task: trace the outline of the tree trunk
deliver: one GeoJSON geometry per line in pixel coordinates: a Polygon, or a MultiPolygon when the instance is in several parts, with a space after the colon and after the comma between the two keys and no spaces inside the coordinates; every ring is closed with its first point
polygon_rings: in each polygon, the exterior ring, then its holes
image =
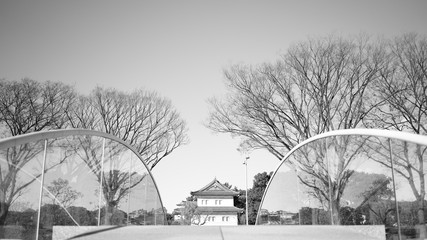
{"type": "Polygon", "coordinates": [[[0,226],[6,225],[5,224],[6,220],[9,210],[9,206],[8,204],[3,202],[4,203],[0,203],[0,226]]]}
{"type": "Polygon", "coordinates": [[[106,204],[105,208],[104,221],[104,225],[111,225],[111,220],[113,213],[112,213],[113,211],[113,207],[109,205],[111,204],[106,204]]]}
{"type": "Polygon", "coordinates": [[[418,217],[418,224],[424,224],[425,222],[424,213],[424,209],[425,205],[424,202],[424,198],[420,198],[422,199],[418,199],[418,209],[417,213],[418,217]]]}
{"type": "Polygon", "coordinates": [[[417,212],[418,218],[418,223],[420,226],[420,234],[419,238],[424,240],[427,236],[425,225],[424,206],[425,208],[425,183],[423,154],[422,153],[420,144],[419,146],[418,144],[416,149],[419,163],[419,172],[418,172],[420,179],[420,193],[418,201],[418,208],[417,212]]]}
{"type": "Polygon", "coordinates": [[[332,200],[330,204],[331,204],[331,209],[330,209],[332,212],[331,217],[332,217],[331,221],[331,225],[340,225],[340,217],[339,213],[340,207],[339,200],[332,200]]]}
{"type": "Polygon", "coordinates": [[[418,208],[417,213],[418,217],[419,233],[420,234],[419,239],[425,239],[427,235],[425,223],[424,216],[424,198],[420,199],[418,199],[418,208]]]}

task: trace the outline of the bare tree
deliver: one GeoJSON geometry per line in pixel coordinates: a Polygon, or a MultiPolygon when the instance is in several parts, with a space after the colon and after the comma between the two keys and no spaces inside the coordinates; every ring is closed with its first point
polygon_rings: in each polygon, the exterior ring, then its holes
{"type": "Polygon", "coordinates": [[[365,207],[369,210],[370,215],[370,220],[374,224],[382,224],[386,226],[391,226],[396,223],[391,220],[394,220],[391,215],[392,213],[396,214],[396,209],[394,204],[392,200],[394,196],[393,191],[389,186],[392,180],[386,177],[385,179],[380,178],[374,181],[370,187],[364,192],[361,195],[364,199],[358,208],[365,207]]]}
{"type": "MultiPolygon", "coordinates": [[[[225,101],[211,99],[209,104],[212,108],[207,126],[214,131],[228,133],[242,138],[242,147],[251,149],[262,148],[266,149],[279,159],[296,144],[310,137],[327,131],[359,127],[365,117],[377,104],[372,98],[368,97],[372,90],[370,86],[378,76],[378,71],[384,67],[383,56],[385,51],[381,42],[376,43],[364,36],[351,39],[345,39],[332,36],[321,39],[312,39],[297,44],[292,47],[274,64],[264,64],[258,67],[244,66],[234,66],[225,71],[226,84],[230,92],[225,101]]],[[[329,179],[331,174],[311,174],[320,181],[329,182],[325,187],[317,189],[324,195],[333,197],[331,204],[339,208],[340,196],[351,174],[349,164],[354,158],[354,154],[344,154],[349,148],[344,145],[350,141],[344,138],[331,140],[333,145],[324,146],[323,152],[333,148],[336,152],[338,159],[336,179],[329,179]],[[331,188],[334,192],[328,193],[331,188]]],[[[317,157],[296,162],[302,170],[308,172],[312,171],[311,164],[318,164],[320,169],[328,169],[325,165],[326,161],[319,150],[317,157]]],[[[334,223],[339,223],[339,215],[336,208],[334,213],[334,223]]],[[[310,184],[305,179],[299,178],[303,183],[310,184]]]]}
{"type": "MultiPolygon", "coordinates": [[[[68,122],[65,113],[73,104],[75,94],[72,87],[56,82],[45,82],[41,83],[28,79],[24,79],[20,81],[12,81],[0,80],[0,133],[2,137],[9,137],[44,130],[62,128],[66,127],[68,122]]],[[[40,171],[34,174],[36,177],[24,182],[18,182],[18,177],[20,172],[25,165],[43,150],[43,146],[39,143],[30,143],[1,150],[0,167],[0,225],[3,225],[6,219],[10,205],[20,194],[29,185],[40,175],[40,171]]]]}
{"type": "MultiPolygon", "coordinates": [[[[381,71],[381,78],[376,82],[376,86],[378,95],[385,103],[370,114],[369,122],[372,126],[401,131],[406,131],[424,135],[427,135],[427,38],[415,34],[407,34],[398,37],[389,43],[388,66],[381,71]]],[[[424,214],[426,193],[425,190],[425,162],[427,155],[427,146],[415,145],[399,141],[393,141],[393,156],[396,172],[407,180],[418,203],[418,224],[425,224],[424,214]]],[[[372,147],[376,147],[377,154],[375,160],[381,163],[391,169],[391,163],[387,154],[389,150],[388,144],[378,141],[376,145],[371,144],[372,147]]]]}
{"type": "Polygon", "coordinates": [[[68,143],[63,146],[65,152],[70,151],[84,162],[85,165],[96,178],[101,187],[101,193],[96,188],[96,194],[102,194],[104,205],[101,201],[99,207],[104,209],[103,223],[107,225],[111,225],[113,216],[123,199],[130,196],[135,188],[139,186],[143,186],[149,188],[149,184],[151,180],[146,169],[133,152],[120,143],[114,141],[91,136],[76,136],[67,138],[68,143]]]}
{"type": "MultiPolygon", "coordinates": [[[[151,169],[174,150],[187,142],[187,128],[185,123],[174,109],[169,101],[161,98],[155,93],[138,90],[131,93],[126,93],[111,89],[96,88],[88,97],[81,96],[74,108],[67,113],[73,127],[80,128],[93,129],[114,135],[136,148],[146,164],[151,169]]],[[[128,195],[132,189],[144,180],[147,175],[131,170],[121,168],[120,166],[130,167],[130,159],[120,156],[126,151],[125,147],[117,143],[109,142],[108,147],[108,155],[104,161],[110,162],[110,169],[101,170],[101,153],[102,143],[91,137],[75,138],[78,143],[73,145],[81,146],[83,151],[75,149],[86,164],[97,177],[98,181],[103,183],[102,188],[102,194],[106,202],[106,209],[105,224],[110,224],[110,218],[113,212],[119,205],[122,198],[128,195]]]]}
{"type": "Polygon", "coordinates": [[[48,189],[49,193],[45,193],[45,196],[52,199],[54,205],[56,201],[57,202],[63,206],[65,208],[70,207],[73,202],[79,198],[83,197],[82,193],[72,189],[72,188],[69,184],[68,180],[62,179],[63,178],[59,178],[53,181],[52,180],[51,185],[47,186],[47,191],[48,189]]]}
{"type": "Polygon", "coordinates": [[[88,97],[81,97],[78,105],[68,113],[69,118],[73,127],[91,129],[109,133],[118,137],[136,148],[150,169],[154,168],[158,162],[168,155],[174,150],[188,141],[186,133],[187,128],[185,123],[174,109],[169,101],[160,97],[155,93],[141,90],[137,90],[131,93],[126,93],[111,89],[96,88],[88,97]]]}
{"type": "Polygon", "coordinates": [[[211,216],[212,213],[208,212],[203,212],[198,208],[197,203],[195,199],[187,199],[186,201],[182,201],[179,205],[180,224],[183,225],[205,225],[208,220],[211,216]]]}

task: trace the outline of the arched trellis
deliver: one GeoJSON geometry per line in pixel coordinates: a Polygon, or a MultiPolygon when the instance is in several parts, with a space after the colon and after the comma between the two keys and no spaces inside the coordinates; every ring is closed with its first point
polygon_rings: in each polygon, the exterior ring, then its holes
{"type": "MultiPolygon", "coordinates": [[[[162,212],[163,216],[166,216],[164,209],[162,200],[156,183],[153,177],[151,172],[136,149],[121,139],[115,136],[106,133],[93,130],[79,129],[63,129],[61,130],[54,130],[39,132],[35,132],[17,136],[5,138],[0,140],[0,150],[10,148],[16,146],[40,141],[44,141],[44,154],[43,158],[46,158],[47,140],[52,139],[63,138],[73,136],[84,136],[99,137],[104,139],[103,150],[104,151],[105,139],[109,139],[122,145],[133,153],[140,160],[152,181],[160,204],[160,208],[162,212]]],[[[162,222],[166,223],[166,219],[164,217],[162,222]]],[[[38,218],[40,218],[40,208],[39,210],[39,214],[38,218]]],[[[44,172],[42,170],[42,175],[44,172]]],[[[43,179],[43,175],[42,177],[40,178],[43,179]]],[[[38,237],[38,233],[36,236],[38,237]]]]}
{"type": "Polygon", "coordinates": [[[308,144],[318,140],[330,137],[341,136],[360,136],[377,137],[381,137],[409,142],[421,145],[427,146],[427,136],[410,133],[406,132],[386,130],[380,129],[368,129],[359,128],[355,129],[345,129],[332,131],[320,134],[312,137],[298,144],[293,148],[284,156],[271,177],[264,192],[258,211],[258,215],[256,219],[257,226],[260,218],[261,210],[267,193],[274,178],[279,170],[283,164],[286,164],[288,159],[291,155],[302,147],[308,144]]]}

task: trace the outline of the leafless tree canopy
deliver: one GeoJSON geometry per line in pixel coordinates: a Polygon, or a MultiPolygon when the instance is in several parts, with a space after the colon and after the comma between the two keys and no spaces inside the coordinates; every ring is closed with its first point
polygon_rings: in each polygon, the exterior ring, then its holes
{"type": "MultiPolygon", "coordinates": [[[[61,83],[49,82],[40,83],[29,79],[24,79],[18,82],[2,80],[0,82],[0,134],[4,137],[8,137],[38,131],[66,127],[68,123],[65,113],[72,105],[75,94],[72,88],[61,83]]],[[[35,178],[25,182],[18,181],[18,173],[26,164],[43,150],[43,145],[39,143],[31,143],[2,150],[0,153],[4,162],[0,162],[0,225],[2,225],[6,218],[10,206],[16,198],[20,196],[21,192],[35,180],[35,178]]],[[[40,176],[40,171],[33,175],[40,176]]]]}
{"type": "Polygon", "coordinates": [[[344,39],[336,37],[329,37],[322,39],[313,39],[293,45],[276,63],[266,63],[257,67],[236,65],[225,71],[226,82],[229,92],[225,101],[214,99],[210,100],[211,111],[207,126],[214,131],[231,133],[233,135],[242,137],[243,146],[249,148],[266,148],[279,159],[289,150],[299,142],[312,136],[327,131],[332,130],[359,127],[363,118],[372,110],[376,103],[366,97],[370,90],[368,86],[378,76],[378,72],[384,65],[383,58],[384,52],[380,44],[373,44],[368,37],[360,37],[353,39],[344,39]]]}
{"type": "Polygon", "coordinates": [[[49,186],[47,186],[47,190],[50,191],[45,193],[45,196],[51,199],[52,199],[53,204],[58,203],[65,207],[66,208],[72,205],[73,202],[79,198],[83,197],[82,193],[75,190],[70,186],[69,185],[69,181],[61,178],[60,178],[53,180],[49,186]]]}
{"type": "Polygon", "coordinates": [[[380,79],[375,83],[376,92],[384,102],[384,105],[371,114],[372,119],[375,120],[375,124],[384,128],[391,129],[408,131],[420,134],[427,134],[427,39],[415,34],[408,34],[394,39],[388,43],[387,68],[382,69],[380,79]]]}
{"type": "MultiPolygon", "coordinates": [[[[427,88],[426,68],[427,64],[427,54],[426,39],[413,34],[408,34],[390,41],[383,39],[374,40],[366,36],[345,38],[334,36],[312,39],[295,44],[274,63],[266,63],[256,66],[234,65],[225,71],[226,84],[229,91],[226,100],[210,99],[211,110],[207,125],[213,131],[227,133],[241,138],[242,147],[251,149],[264,148],[280,159],[298,143],[314,135],[333,130],[363,127],[377,127],[409,131],[421,134],[426,134],[427,88]]],[[[364,141],[351,143],[350,139],[343,137],[330,139],[329,143],[321,142],[311,145],[315,150],[316,154],[312,156],[302,153],[295,162],[309,178],[300,180],[312,189],[319,200],[326,199],[338,209],[341,195],[352,173],[348,167],[362,149],[360,144],[365,144],[364,141]],[[325,153],[332,150],[336,156],[336,173],[333,179],[330,174],[325,153]]],[[[417,163],[412,162],[401,163],[402,169],[412,169],[406,176],[416,173],[421,181],[421,193],[414,194],[424,199],[423,155],[427,151],[423,148],[418,150],[417,163]]]]}
{"type": "MultiPolygon", "coordinates": [[[[72,87],[58,82],[38,82],[27,78],[20,81],[12,81],[0,80],[0,136],[5,137],[52,129],[79,128],[98,130],[117,136],[136,148],[150,170],[161,160],[178,147],[187,142],[187,128],[185,123],[173,108],[171,102],[162,98],[155,93],[139,90],[130,93],[126,93],[111,89],[96,88],[89,96],[78,95],[72,87]]],[[[10,206],[20,195],[23,190],[39,177],[41,169],[37,172],[32,180],[25,182],[19,182],[19,172],[28,162],[43,151],[42,142],[22,145],[3,150],[0,165],[0,226],[4,223],[10,206]]],[[[137,172],[122,172],[118,170],[112,170],[104,174],[104,182],[117,187],[109,189],[104,188],[104,194],[108,203],[113,206],[117,206],[120,199],[136,185],[141,182],[144,176],[137,177],[137,172]],[[129,175],[135,176],[131,185],[122,186],[125,179],[130,179],[129,175]]],[[[95,175],[100,176],[100,159],[97,154],[103,145],[89,137],[80,136],[76,138],[69,138],[68,141],[81,147],[79,151],[66,151],[80,156],[88,165],[95,175]]],[[[112,147],[111,143],[109,150],[112,155],[118,155],[124,147],[112,147]]],[[[49,146],[57,143],[68,150],[74,150],[65,143],[60,143],[56,140],[49,142],[49,146]]],[[[70,157],[66,154],[58,164],[70,157]]],[[[47,170],[56,166],[50,166],[47,170]]]]}
{"type": "Polygon", "coordinates": [[[139,90],[133,92],[129,94],[112,89],[97,88],[87,97],[80,97],[76,105],[68,114],[72,127],[79,128],[91,129],[109,133],[118,137],[135,147],[143,158],[145,162],[151,170],[161,160],[178,147],[188,142],[186,124],[179,115],[173,108],[170,101],[161,98],[156,93],[139,90]]]}
{"type": "MultiPolygon", "coordinates": [[[[387,44],[387,67],[381,70],[379,80],[375,82],[374,87],[383,104],[382,104],[369,114],[367,121],[371,126],[376,127],[401,131],[407,131],[423,135],[427,134],[427,38],[414,34],[407,34],[391,40],[387,44]]],[[[421,224],[425,222],[424,218],[425,198],[425,166],[424,162],[427,157],[427,148],[424,146],[409,144],[405,142],[394,141],[394,163],[396,167],[396,172],[407,180],[418,203],[418,222],[421,224]]],[[[389,148],[387,143],[378,140],[368,145],[372,148],[375,148],[374,160],[390,168],[391,164],[387,152],[389,148]]]]}
{"type": "Polygon", "coordinates": [[[70,109],[73,104],[75,93],[72,87],[66,85],[58,82],[45,82],[41,83],[30,79],[24,79],[20,81],[12,81],[0,80],[0,122],[2,130],[1,133],[3,137],[14,136],[27,133],[50,129],[67,128],[68,122],[65,113],[70,109]]]}
{"type": "MultiPolygon", "coordinates": [[[[174,109],[169,101],[161,98],[156,93],[139,90],[130,93],[126,93],[111,89],[96,88],[89,96],[82,96],[78,99],[78,103],[67,113],[72,127],[97,130],[117,136],[136,148],[146,164],[151,170],[160,161],[178,147],[187,142],[187,128],[185,123],[174,109]]],[[[129,172],[120,168],[121,162],[115,162],[117,168],[106,170],[101,175],[100,152],[101,144],[91,139],[79,138],[77,146],[82,146],[83,151],[80,157],[97,177],[99,182],[103,182],[102,193],[106,202],[106,210],[105,223],[110,224],[112,212],[120,203],[123,197],[128,195],[131,190],[145,179],[146,175],[141,175],[136,172],[129,172]]],[[[109,143],[109,161],[111,161],[125,151],[123,146],[109,143]]]]}

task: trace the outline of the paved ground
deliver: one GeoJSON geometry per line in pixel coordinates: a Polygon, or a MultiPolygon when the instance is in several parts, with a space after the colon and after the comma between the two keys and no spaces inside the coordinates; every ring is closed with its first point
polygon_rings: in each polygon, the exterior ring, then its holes
{"type": "Polygon", "coordinates": [[[96,228],[91,228],[91,231],[97,230],[97,233],[84,234],[77,236],[79,231],[85,232],[89,229],[85,227],[65,227],[61,229],[55,229],[53,239],[65,239],[73,235],[77,237],[71,239],[88,239],[92,240],[127,239],[125,240],[136,239],[140,240],[147,239],[172,240],[231,240],[235,239],[242,240],[256,240],[261,239],[272,240],[281,239],[304,240],[360,240],[385,240],[384,226],[281,226],[248,226],[226,227],[168,226],[127,226],[129,227],[111,228],[106,227],[96,228]]]}

